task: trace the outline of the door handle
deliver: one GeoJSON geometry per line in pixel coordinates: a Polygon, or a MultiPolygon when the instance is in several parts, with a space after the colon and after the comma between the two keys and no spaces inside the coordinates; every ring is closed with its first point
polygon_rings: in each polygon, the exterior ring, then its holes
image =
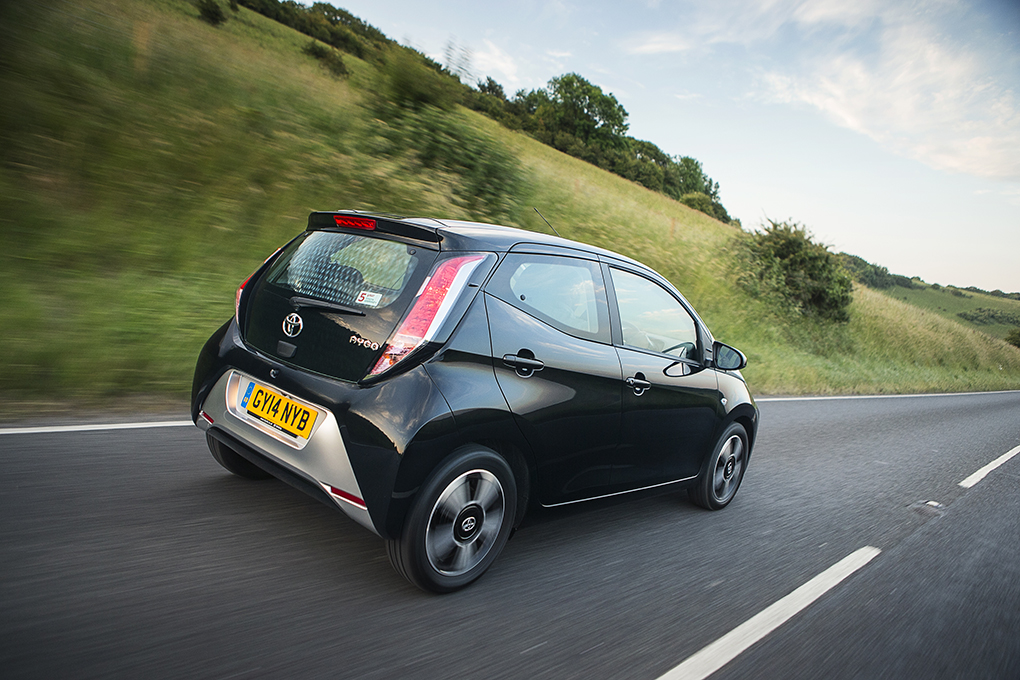
{"type": "Polygon", "coordinates": [[[541,361],[536,359],[509,354],[505,354],[502,359],[504,364],[509,367],[514,368],[516,373],[521,377],[526,378],[543,369],[545,364],[541,361]]]}
{"type": "Polygon", "coordinates": [[[647,390],[651,388],[652,384],[651,382],[644,379],[643,375],[639,374],[636,376],[626,378],[625,383],[634,390],[634,394],[639,397],[643,395],[647,390]]]}

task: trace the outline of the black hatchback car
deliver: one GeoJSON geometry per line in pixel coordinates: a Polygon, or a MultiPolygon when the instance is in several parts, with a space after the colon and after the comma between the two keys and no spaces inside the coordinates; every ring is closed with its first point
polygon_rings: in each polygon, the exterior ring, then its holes
{"type": "Polygon", "coordinates": [[[694,504],[720,510],[733,499],[748,464],[759,414],[739,370],[746,362],[739,351],[716,341],[689,303],[668,281],[644,265],[615,253],[563,239],[506,227],[345,211],[311,213],[306,230],[267,259],[236,291],[236,315],[213,334],[198,358],[192,393],[192,418],[206,433],[211,454],[226,470],[247,478],[279,477],[341,511],[386,540],[388,556],[396,571],[421,588],[445,593],[466,586],[486,571],[530,507],[560,505],[653,488],[686,489],[694,504]]]}

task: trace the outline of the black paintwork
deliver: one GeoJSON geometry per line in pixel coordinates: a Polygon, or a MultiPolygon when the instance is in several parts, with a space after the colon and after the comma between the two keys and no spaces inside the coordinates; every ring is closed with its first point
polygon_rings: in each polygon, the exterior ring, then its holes
{"type": "MultiPolygon", "coordinates": [[[[334,412],[353,468],[375,526],[387,539],[399,536],[405,516],[419,486],[446,456],[464,443],[480,443],[501,453],[512,464],[523,498],[551,505],[676,481],[679,487],[696,475],[722,430],[735,419],[743,424],[753,445],[758,422],[757,410],[738,371],[721,371],[711,366],[712,335],[687,301],[661,276],[637,262],[611,252],[543,234],[473,223],[377,216],[379,232],[446,252],[467,251],[494,253],[476,272],[437,340],[386,376],[354,382],[336,379],[298,368],[249,344],[242,338],[235,319],[225,323],[207,342],[198,359],[192,393],[192,417],[196,420],[208,390],[231,367],[334,412]],[[616,347],[622,337],[610,288],[612,343],[572,337],[490,294],[479,294],[506,251],[579,256],[628,267],[668,288],[694,316],[698,333],[697,360],[679,364],[668,356],[616,347]],[[542,361],[544,368],[532,373],[504,362],[504,354],[542,361]],[[639,397],[625,379],[639,375],[652,386],[639,397]]],[[[334,228],[334,215],[366,213],[312,213],[309,229],[334,228]]],[[[251,310],[247,291],[241,305],[241,319],[260,312],[251,310]]],[[[271,261],[257,271],[249,288],[256,287],[271,261]]],[[[521,519],[528,503],[520,502],[517,520],[521,519]]]]}
{"type": "Polygon", "coordinates": [[[575,338],[551,327],[498,299],[486,295],[486,308],[488,312],[496,377],[506,401],[535,453],[539,484],[539,498],[546,506],[599,494],[609,482],[613,456],[619,442],[620,428],[621,372],[616,350],[612,346],[575,338]],[[504,354],[526,354],[544,363],[543,369],[525,378],[502,361],[504,354]]]}

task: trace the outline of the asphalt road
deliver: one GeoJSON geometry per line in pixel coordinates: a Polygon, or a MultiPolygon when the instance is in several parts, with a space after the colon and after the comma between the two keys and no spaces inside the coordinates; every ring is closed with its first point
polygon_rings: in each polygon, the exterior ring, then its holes
{"type": "Polygon", "coordinates": [[[1020,444],[1020,392],[987,395],[763,402],[761,434],[741,490],[730,507],[716,514],[698,509],[677,494],[542,513],[516,534],[489,573],[467,590],[442,597],[419,592],[391,572],[381,541],[340,514],[277,481],[253,482],[230,476],[213,461],[198,430],[191,427],[61,433],[0,434],[0,676],[7,678],[630,678],[654,680],[864,545],[882,553],[714,674],[712,678],[1018,678],[1020,670],[1020,456],[1010,459],[969,490],[957,483],[1020,444]]]}

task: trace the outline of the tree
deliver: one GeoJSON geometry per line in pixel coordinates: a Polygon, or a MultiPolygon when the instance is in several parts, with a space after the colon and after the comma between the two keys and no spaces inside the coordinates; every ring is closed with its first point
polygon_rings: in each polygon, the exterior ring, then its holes
{"type": "Polygon", "coordinates": [[[455,41],[451,38],[447,44],[444,56],[445,67],[448,72],[462,82],[468,82],[473,79],[472,56],[470,49],[461,45],[457,45],[455,41]]]}
{"type": "Polygon", "coordinates": [[[551,79],[547,85],[548,101],[545,107],[540,107],[536,113],[550,132],[565,132],[575,137],[585,144],[594,145],[606,148],[615,148],[623,145],[628,126],[626,122],[628,114],[612,94],[606,94],[598,87],[575,73],[570,73],[551,79]]]}
{"type": "Polygon", "coordinates": [[[504,89],[497,81],[490,77],[486,77],[486,81],[479,81],[477,87],[478,91],[484,94],[487,94],[505,102],[507,99],[504,89]]]}
{"type": "Polygon", "coordinates": [[[706,194],[713,202],[719,201],[719,184],[713,181],[704,173],[701,162],[687,156],[676,159],[677,172],[676,185],[677,196],[681,196],[685,194],[698,193],[706,194]]]}
{"type": "Polygon", "coordinates": [[[1005,337],[1006,342],[1020,348],[1020,326],[1008,333],[1005,337]]]}

